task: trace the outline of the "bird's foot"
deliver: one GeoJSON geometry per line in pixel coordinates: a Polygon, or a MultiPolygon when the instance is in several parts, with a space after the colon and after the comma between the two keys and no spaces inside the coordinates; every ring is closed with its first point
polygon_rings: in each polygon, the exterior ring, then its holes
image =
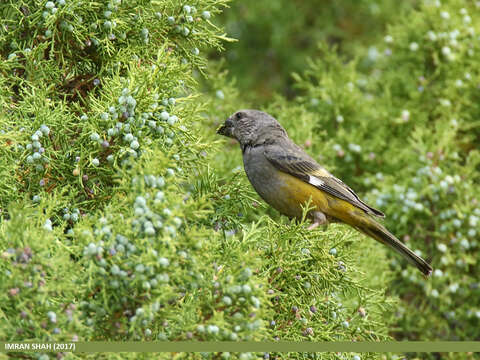
{"type": "Polygon", "coordinates": [[[323,213],[319,211],[316,211],[312,213],[314,223],[307,228],[308,230],[312,230],[321,225],[324,225],[328,223],[327,219],[324,213],[323,213]]]}
{"type": "Polygon", "coordinates": [[[319,226],[320,224],[315,222],[306,229],[311,230],[312,230],[319,226]]]}

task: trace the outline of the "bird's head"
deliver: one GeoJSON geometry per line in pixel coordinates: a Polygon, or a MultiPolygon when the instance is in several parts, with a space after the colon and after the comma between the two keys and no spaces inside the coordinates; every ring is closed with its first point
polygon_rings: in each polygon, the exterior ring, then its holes
{"type": "Polygon", "coordinates": [[[244,110],[239,110],[226,119],[224,124],[217,130],[218,134],[233,138],[239,141],[241,146],[248,145],[254,145],[258,143],[271,133],[276,131],[280,131],[286,134],[285,130],[281,126],[275,118],[264,112],[257,110],[246,109],[244,110]]]}

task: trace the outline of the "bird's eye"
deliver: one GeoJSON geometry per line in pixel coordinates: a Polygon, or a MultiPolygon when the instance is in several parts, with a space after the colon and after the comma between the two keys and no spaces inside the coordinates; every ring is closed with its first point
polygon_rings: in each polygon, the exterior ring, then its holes
{"type": "Polygon", "coordinates": [[[237,120],[239,120],[243,118],[244,116],[245,118],[245,114],[241,112],[237,112],[235,116],[237,120]]]}

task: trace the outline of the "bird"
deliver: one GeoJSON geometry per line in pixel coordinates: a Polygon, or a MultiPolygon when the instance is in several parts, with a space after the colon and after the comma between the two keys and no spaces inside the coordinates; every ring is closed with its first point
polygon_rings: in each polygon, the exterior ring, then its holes
{"type": "Polygon", "coordinates": [[[218,134],[238,140],[242,152],[244,168],[246,175],[253,187],[263,200],[282,214],[292,219],[302,219],[305,204],[309,203],[308,219],[312,221],[310,229],[333,222],[345,223],[392,249],[401,255],[411,264],[415,266],[427,277],[432,273],[432,267],[423,259],[411,250],[375,219],[386,217],[383,213],[362,201],[352,189],[321,166],[300,147],[289,138],[287,132],[273,116],[259,110],[245,109],[237,111],[226,119],[224,123],[216,130],[218,134]]]}

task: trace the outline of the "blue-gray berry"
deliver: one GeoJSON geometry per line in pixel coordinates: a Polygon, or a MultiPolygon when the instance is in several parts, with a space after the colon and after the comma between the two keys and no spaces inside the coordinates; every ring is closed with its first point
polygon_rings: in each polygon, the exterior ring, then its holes
{"type": "Polygon", "coordinates": [[[130,144],[130,148],[132,148],[134,150],[138,149],[140,145],[139,144],[137,140],[133,140],[130,144]]]}
{"type": "Polygon", "coordinates": [[[163,257],[158,260],[159,265],[163,267],[168,267],[169,265],[169,260],[166,258],[163,257]]]}

